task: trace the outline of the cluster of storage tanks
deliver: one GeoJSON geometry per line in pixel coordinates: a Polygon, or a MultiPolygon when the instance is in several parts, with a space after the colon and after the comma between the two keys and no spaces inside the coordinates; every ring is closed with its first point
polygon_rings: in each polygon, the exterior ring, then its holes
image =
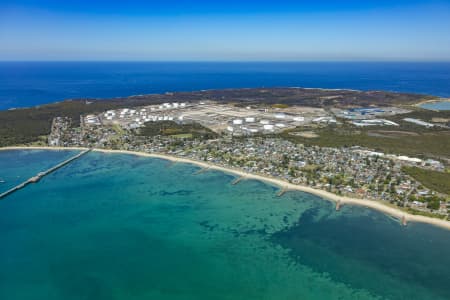
{"type": "Polygon", "coordinates": [[[298,122],[302,122],[305,120],[304,117],[298,116],[288,116],[283,113],[275,113],[272,120],[266,119],[261,119],[258,123],[255,117],[248,117],[241,119],[233,119],[231,123],[226,130],[232,133],[237,130],[241,130],[245,133],[257,133],[261,131],[266,132],[273,132],[276,130],[280,130],[288,126],[286,123],[298,122]]]}
{"type": "Polygon", "coordinates": [[[183,117],[179,117],[169,114],[171,113],[160,113],[160,111],[177,109],[186,107],[186,103],[181,103],[175,102],[173,103],[164,103],[160,105],[156,106],[152,106],[145,108],[139,110],[126,108],[115,111],[113,110],[106,111],[103,116],[106,120],[111,121],[116,120],[121,121],[125,124],[129,125],[130,127],[135,128],[142,126],[146,122],[169,121],[176,119],[180,119],[183,117]]]}
{"type": "Polygon", "coordinates": [[[92,125],[99,125],[101,124],[99,118],[95,115],[87,115],[85,118],[85,123],[92,125]]]}
{"type": "Polygon", "coordinates": [[[186,103],[182,103],[175,102],[171,103],[163,103],[163,104],[158,106],[159,109],[173,109],[184,108],[186,107],[186,103]]]}

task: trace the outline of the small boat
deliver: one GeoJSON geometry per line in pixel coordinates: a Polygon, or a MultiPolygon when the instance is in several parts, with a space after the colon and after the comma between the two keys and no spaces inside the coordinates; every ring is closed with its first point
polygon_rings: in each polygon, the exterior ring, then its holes
{"type": "Polygon", "coordinates": [[[0,178],[0,183],[5,183],[5,181],[1,179],[0,178]]]}

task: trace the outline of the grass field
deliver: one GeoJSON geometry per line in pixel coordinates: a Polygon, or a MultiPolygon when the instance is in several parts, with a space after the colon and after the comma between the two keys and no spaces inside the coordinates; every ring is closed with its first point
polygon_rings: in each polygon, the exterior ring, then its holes
{"type": "Polygon", "coordinates": [[[139,130],[139,134],[145,136],[152,136],[161,135],[170,136],[176,138],[189,138],[198,137],[208,139],[217,137],[217,134],[205,127],[201,125],[196,123],[188,124],[179,124],[172,121],[164,121],[160,122],[150,122],[146,123],[144,127],[139,130]]]}
{"type": "Polygon", "coordinates": [[[175,138],[184,139],[188,139],[193,138],[193,135],[191,133],[188,133],[184,134],[180,134],[172,135],[171,137],[175,138]]]}

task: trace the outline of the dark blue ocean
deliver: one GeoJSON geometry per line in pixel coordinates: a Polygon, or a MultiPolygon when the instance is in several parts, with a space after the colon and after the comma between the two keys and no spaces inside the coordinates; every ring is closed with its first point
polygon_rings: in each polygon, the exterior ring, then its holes
{"type": "Polygon", "coordinates": [[[101,98],[173,91],[188,91],[208,89],[254,87],[303,87],[342,88],[366,90],[381,90],[430,94],[445,97],[450,97],[450,63],[311,63],[224,63],[124,62],[0,62],[0,110],[16,107],[25,107],[72,98],[94,97],[101,98]]]}

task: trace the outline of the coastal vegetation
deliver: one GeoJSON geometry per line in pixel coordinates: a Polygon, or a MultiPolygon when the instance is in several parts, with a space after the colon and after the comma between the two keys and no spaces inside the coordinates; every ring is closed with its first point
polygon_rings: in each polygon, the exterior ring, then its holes
{"type": "MultiPolygon", "coordinates": [[[[392,129],[381,128],[361,129],[348,126],[336,126],[334,127],[318,128],[313,131],[315,135],[306,137],[300,133],[304,130],[300,128],[288,130],[279,135],[283,138],[297,143],[301,143],[307,145],[315,145],[323,147],[341,147],[360,146],[369,148],[386,153],[391,153],[422,157],[432,157],[437,158],[450,159],[450,130],[429,130],[420,132],[404,130],[398,128],[392,129]]],[[[308,132],[312,131],[308,128],[308,132]]]]}
{"type": "Polygon", "coordinates": [[[410,214],[412,215],[423,216],[427,217],[440,219],[445,220],[447,220],[447,216],[443,215],[440,215],[440,216],[429,212],[416,210],[417,209],[407,208],[406,207],[405,211],[410,214]]]}
{"type": "Polygon", "coordinates": [[[432,128],[428,128],[423,126],[416,125],[412,123],[404,121],[405,118],[417,119],[428,122],[433,122],[440,123],[444,125],[450,122],[450,111],[443,110],[441,111],[437,111],[429,110],[411,106],[407,108],[411,110],[409,113],[392,116],[386,118],[399,124],[402,130],[411,130],[423,132],[441,131],[446,129],[436,126],[432,128]]]}
{"type": "Polygon", "coordinates": [[[403,167],[403,171],[420,182],[426,187],[432,190],[449,195],[450,195],[450,172],[441,172],[415,167],[403,167]]]}
{"type": "Polygon", "coordinates": [[[165,136],[170,136],[176,138],[192,138],[192,137],[205,139],[209,139],[216,138],[217,134],[209,129],[197,123],[179,124],[173,121],[162,121],[158,122],[147,122],[144,127],[143,127],[138,130],[138,134],[142,136],[156,136],[160,135],[165,136]]]}
{"type": "Polygon", "coordinates": [[[287,108],[290,106],[287,104],[274,104],[273,103],[272,108],[276,108],[283,109],[287,108]]]}
{"type": "Polygon", "coordinates": [[[114,101],[98,101],[88,102],[79,100],[77,101],[66,101],[37,107],[4,111],[0,111],[0,146],[8,146],[13,145],[34,143],[42,136],[50,134],[52,121],[56,116],[69,117],[73,120],[73,126],[79,126],[81,114],[91,113],[125,105],[114,101]]]}

